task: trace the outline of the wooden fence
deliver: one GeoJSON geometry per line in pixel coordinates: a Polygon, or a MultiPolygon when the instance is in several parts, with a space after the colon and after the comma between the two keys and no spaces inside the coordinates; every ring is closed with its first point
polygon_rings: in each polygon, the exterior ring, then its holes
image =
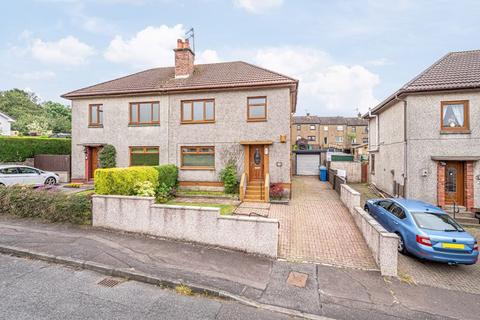
{"type": "Polygon", "coordinates": [[[34,166],[39,169],[47,171],[60,172],[67,172],[70,176],[71,166],[71,155],[36,155],[34,159],[34,166]]]}

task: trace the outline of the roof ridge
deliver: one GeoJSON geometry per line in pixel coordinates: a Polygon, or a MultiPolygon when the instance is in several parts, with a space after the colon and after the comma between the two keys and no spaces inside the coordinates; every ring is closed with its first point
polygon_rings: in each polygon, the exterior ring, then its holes
{"type": "Polygon", "coordinates": [[[467,53],[476,52],[480,52],[480,49],[474,49],[470,50],[458,51],[453,51],[449,52],[450,54],[459,53],[467,53]]]}

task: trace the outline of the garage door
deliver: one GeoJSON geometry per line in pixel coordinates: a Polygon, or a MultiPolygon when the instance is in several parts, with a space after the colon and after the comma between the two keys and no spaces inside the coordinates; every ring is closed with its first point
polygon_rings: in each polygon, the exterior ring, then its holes
{"type": "Polygon", "coordinates": [[[319,175],[320,158],[320,154],[297,154],[297,175],[319,175]]]}

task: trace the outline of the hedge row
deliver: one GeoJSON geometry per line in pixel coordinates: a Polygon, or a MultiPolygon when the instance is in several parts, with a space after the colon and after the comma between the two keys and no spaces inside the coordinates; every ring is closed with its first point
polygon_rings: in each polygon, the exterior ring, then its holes
{"type": "Polygon", "coordinates": [[[148,181],[156,188],[163,186],[169,189],[173,189],[177,187],[178,183],[178,168],[174,165],[163,165],[159,166],[139,166],[123,168],[96,169],[94,178],[95,184],[95,193],[102,195],[135,195],[135,185],[138,183],[148,181]]]}
{"type": "Polygon", "coordinates": [[[50,138],[30,137],[0,137],[0,162],[18,162],[25,161],[26,158],[32,158],[38,154],[52,154],[67,155],[71,154],[71,139],[50,138]]]}
{"type": "Polygon", "coordinates": [[[96,169],[94,179],[95,189],[95,193],[101,195],[135,195],[134,188],[136,183],[139,182],[150,181],[155,187],[158,183],[158,171],[153,167],[140,166],[136,167],[120,168],[96,169]]]}
{"type": "Polygon", "coordinates": [[[77,194],[69,195],[59,191],[47,190],[40,188],[35,189],[30,187],[13,186],[11,187],[0,187],[0,215],[14,215],[19,217],[40,218],[53,222],[67,222],[77,224],[87,224],[91,222],[92,218],[91,196],[86,194],[77,194]]]}

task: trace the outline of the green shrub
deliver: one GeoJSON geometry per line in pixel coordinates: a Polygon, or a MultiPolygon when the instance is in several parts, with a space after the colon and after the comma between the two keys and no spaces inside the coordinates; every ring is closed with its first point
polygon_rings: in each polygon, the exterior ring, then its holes
{"type": "Polygon", "coordinates": [[[116,167],[116,150],[114,146],[107,144],[102,149],[99,154],[99,160],[100,168],[112,168],[116,167]]]}
{"type": "Polygon", "coordinates": [[[50,138],[28,137],[4,137],[0,136],[0,162],[16,162],[25,161],[26,158],[32,158],[38,154],[50,154],[67,155],[71,154],[71,139],[50,138]]]}
{"type": "Polygon", "coordinates": [[[0,215],[14,215],[19,217],[38,218],[44,219],[53,222],[67,222],[77,224],[86,224],[91,222],[92,214],[91,195],[69,194],[63,193],[58,191],[54,188],[50,189],[14,186],[0,188],[0,215]]]}
{"type": "Polygon", "coordinates": [[[134,195],[144,197],[154,197],[155,195],[155,187],[153,183],[149,181],[142,181],[144,182],[139,182],[135,183],[134,188],[134,195]]]}
{"type": "Polygon", "coordinates": [[[178,169],[175,165],[171,164],[166,164],[168,165],[163,165],[155,167],[157,169],[159,176],[158,175],[159,183],[159,187],[162,183],[173,189],[178,187],[178,169]]]}
{"type": "Polygon", "coordinates": [[[172,199],[174,197],[175,193],[175,189],[168,186],[164,183],[162,183],[157,187],[156,194],[156,202],[159,203],[165,203],[172,199]]]}
{"type": "Polygon", "coordinates": [[[156,188],[158,184],[158,171],[153,167],[147,167],[139,166],[137,167],[119,168],[97,169],[95,173],[94,181],[95,185],[95,193],[102,195],[135,195],[135,188],[134,190],[135,183],[147,181],[151,182],[156,188]]]}
{"type": "Polygon", "coordinates": [[[233,194],[238,193],[238,186],[239,184],[237,176],[237,169],[235,165],[233,164],[227,164],[225,168],[220,171],[220,180],[224,183],[224,187],[225,193],[229,194],[233,194]]]}

